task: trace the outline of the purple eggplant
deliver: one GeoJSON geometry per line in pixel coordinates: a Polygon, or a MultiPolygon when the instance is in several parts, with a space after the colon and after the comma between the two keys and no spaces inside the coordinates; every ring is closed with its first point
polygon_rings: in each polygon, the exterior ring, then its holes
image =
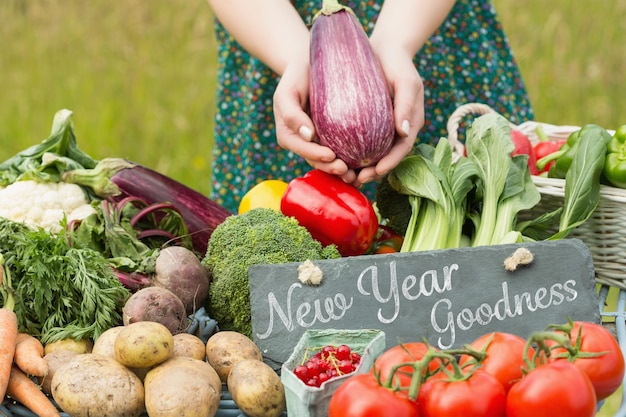
{"type": "Polygon", "coordinates": [[[120,158],[106,158],[99,161],[93,169],[77,169],[63,172],[63,181],[88,187],[99,197],[106,200],[116,202],[128,197],[136,197],[144,201],[148,204],[163,203],[169,203],[179,211],[191,236],[194,250],[203,255],[205,254],[209,238],[215,228],[233,213],[213,200],[173,179],[139,164],[120,158]]]}
{"type": "Polygon", "coordinates": [[[315,15],[311,29],[310,58],[310,112],[319,143],[330,148],[351,168],[356,169],[374,165],[388,153],[394,142],[395,130],[392,100],[385,76],[380,63],[373,50],[366,34],[352,10],[333,1],[324,0],[322,9],[315,15]]]}

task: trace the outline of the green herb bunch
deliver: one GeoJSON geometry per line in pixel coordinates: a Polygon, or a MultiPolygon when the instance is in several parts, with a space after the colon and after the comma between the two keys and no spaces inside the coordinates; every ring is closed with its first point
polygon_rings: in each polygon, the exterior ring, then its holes
{"type": "Polygon", "coordinates": [[[94,250],[71,246],[66,233],[51,234],[42,229],[32,229],[25,225],[0,217],[0,251],[12,276],[12,293],[15,299],[15,310],[20,330],[39,337],[43,343],[47,343],[68,338],[81,339],[88,338],[95,339],[106,330],[121,323],[121,310],[130,293],[119,281],[103,255],[94,250]]]}

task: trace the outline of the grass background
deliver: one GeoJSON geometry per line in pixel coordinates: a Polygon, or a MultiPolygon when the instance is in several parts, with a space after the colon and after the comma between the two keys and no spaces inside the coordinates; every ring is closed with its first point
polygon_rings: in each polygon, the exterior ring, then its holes
{"type": "MultiPolygon", "coordinates": [[[[63,107],[72,110],[79,146],[97,159],[112,156],[125,157],[162,172],[204,193],[209,192],[212,121],[214,107],[215,50],[211,12],[205,0],[128,0],[117,2],[101,0],[0,0],[0,161],[46,138],[55,112],[63,107]]],[[[518,61],[535,109],[536,120],[554,124],[580,125],[592,122],[611,129],[626,123],[626,85],[624,77],[626,62],[626,0],[600,0],[592,4],[585,0],[494,0],[518,61]]],[[[604,407],[601,415],[612,415],[615,406],[612,402],[604,407]]]]}
{"type": "MultiPolygon", "coordinates": [[[[144,164],[173,177],[202,192],[209,193],[211,139],[214,104],[215,52],[211,12],[205,0],[126,0],[120,3],[101,0],[0,0],[0,87],[2,102],[0,109],[0,160],[4,160],[26,147],[47,137],[54,113],[61,108],[72,109],[79,145],[94,157],[121,156],[144,164]]],[[[626,0],[600,0],[591,9],[585,0],[494,0],[518,60],[536,111],[536,120],[557,124],[597,123],[609,128],[626,122],[626,101],[624,97],[624,69],[626,65],[626,0]]]]}

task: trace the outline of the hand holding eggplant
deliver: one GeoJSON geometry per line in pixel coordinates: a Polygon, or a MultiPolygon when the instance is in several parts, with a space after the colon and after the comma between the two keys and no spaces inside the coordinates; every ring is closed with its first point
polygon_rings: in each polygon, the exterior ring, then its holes
{"type": "Polygon", "coordinates": [[[424,125],[424,92],[422,80],[413,63],[411,55],[404,54],[401,50],[395,50],[390,44],[382,47],[380,53],[376,49],[376,45],[372,45],[379,59],[391,91],[393,103],[393,114],[396,132],[394,144],[388,153],[374,166],[364,168],[359,172],[356,185],[380,179],[398,165],[402,159],[411,153],[418,133],[424,125]]]}
{"type": "Polygon", "coordinates": [[[308,62],[294,62],[287,66],[278,84],[273,97],[273,103],[276,131],[277,143],[281,147],[303,157],[310,165],[314,167],[334,175],[344,175],[349,169],[343,160],[337,159],[334,151],[327,147],[319,144],[315,139],[313,123],[306,111],[309,97],[309,67],[308,62]]]}
{"type": "MultiPolygon", "coordinates": [[[[334,175],[340,176],[344,181],[358,187],[362,184],[380,179],[383,175],[397,165],[399,161],[411,151],[415,140],[415,134],[407,135],[398,129],[394,145],[388,154],[376,165],[361,169],[358,173],[354,170],[349,168],[343,160],[337,158],[334,152],[330,148],[320,145],[315,139],[315,133],[312,121],[305,110],[308,99],[308,81],[305,80],[306,87],[299,86],[304,78],[308,80],[308,65],[295,64],[287,68],[280,81],[274,95],[274,112],[278,145],[303,157],[312,167],[334,175]]],[[[408,123],[410,131],[418,130],[418,126],[423,125],[423,106],[422,111],[418,113],[422,116],[414,126],[408,122],[404,122],[404,129],[408,123]]],[[[403,122],[400,122],[400,129],[403,129],[403,122]]],[[[410,85],[405,91],[412,90],[410,85]]]]}
{"type": "Polygon", "coordinates": [[[310,73],[300,64],[288,65],[274,94],[274,106],[278,142],[280,146],[304,157],[313,167],[337,176],[356,186],[378,179],[396,166],[412,149],[417,133],[423,124],[423,85],[410,57],[400,48],[394,49],[401,54],[387,54],[386,64],[391,76],[387,78],[377,56],[360,24],[350,9],[340,5],[335,1],[325,1],[322,10],[315,16],[311,31],[310,73]],[[310,120],[304,110],[309,102],[310,120]],[[304,84],[303,79],[309,79],[309,88],[304,84]],[[394,89],[393,98],[389,88],[394,89]]]}

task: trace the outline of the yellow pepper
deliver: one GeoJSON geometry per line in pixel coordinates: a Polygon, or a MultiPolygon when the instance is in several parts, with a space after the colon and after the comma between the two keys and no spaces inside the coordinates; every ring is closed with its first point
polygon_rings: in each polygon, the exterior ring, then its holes
{"type": "Polygon", "coordinates": [[[247,191],[240,202],[238,209],[238,214],[242,214],[254,208],[268,208],[280,211],[280,205],[281,199],[287,188],[288,184],[281,180],[272,179],[270,180],[265,180],[260,182],[247,191]]]}

